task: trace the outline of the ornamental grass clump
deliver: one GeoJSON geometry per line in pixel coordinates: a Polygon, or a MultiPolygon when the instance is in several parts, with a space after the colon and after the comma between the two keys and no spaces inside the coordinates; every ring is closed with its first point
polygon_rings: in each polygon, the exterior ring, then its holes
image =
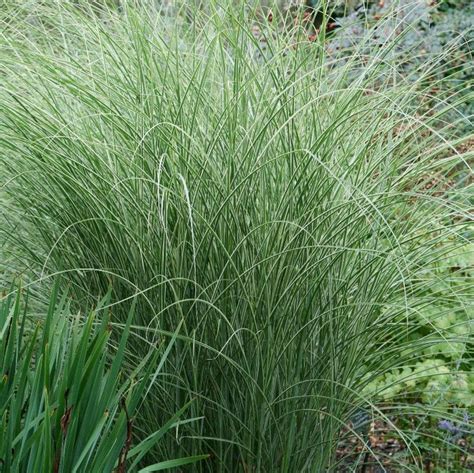
{"type": "Polygon", "coordinates": [[[193,465],[193,471],[239,472],[276,472],[323,471],[336,467],[335,447],[340,430],[358,409],[373,402],[365,386],[411,357],[417,310],[434,300],[428,289],[437,282],[423,269],[448,256],[452,247],[462,245],[467,224],[465,192],[446,178],[470,167],[448,136],[453,123],[443,124],[444,109],[456,107],[456,97],[425,112],[422,104],[434,101],[425,86],[440,62],[424,63],[416,80],[406,80],[397,73],[396,36],[390,36],[369,55],[366,48],[375,29],[367,29],[367,41],[339,60],[326,52],[324,27],[311,39],[298,25],[282,32],[276,10],[271,20],[247,4],[236,7],[229,2],[210,2],[204,11],[183,7],[170,17],[150,3],[96,11],[49,1],[9,23],[1,37],[0,144],[2,167],[2,231],[19,268],[28,266],[31,281],[57,277],[72,288],[77,305],[84,306],[110,288],[115,322],[126,322],[125,302],[135,296],[138,304],[131,328],[138,336],[126,349],[130,359],[143,356],[158,336],[171,336],[179,322],[183,325],[169,358],[170,371],[152,391],[140,414],[149,430],[193,397],[190,417],[200,420],[181,426],[175,437],[163,439],[151,455],[211,453],[210,460],[193,465]]]}

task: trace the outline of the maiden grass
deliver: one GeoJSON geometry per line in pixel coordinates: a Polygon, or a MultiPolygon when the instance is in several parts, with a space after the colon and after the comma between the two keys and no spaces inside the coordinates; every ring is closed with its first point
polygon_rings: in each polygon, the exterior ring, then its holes
{"type": "Polygon", "coordinates": [[[139,297],[132,328],[141,337],[127,347],[129,357],[142,357],[157,336],[172,334],[179,323],[183,326],[168,360],[173,366],[164,383],[153,388],[140,413],[150,430],[192,398],[191,414],[201,422],[183,425],[176,438],[159,444],[154,454],[160,458],[211,453],[211,460],[194,465],[194,471],[236,472],[241,471],[324,471],[335,466],[334,451],[339,432],[358,408],[372,403],[364,394],[366,384],[404,362],[407,335],[413,331],[417,306],[427,305],[424,296],[438,280],[422,270],[448,254],[467,224],[466,196],[457,186],[444,187],[444,176],[468,165],[449,140],[449,126],[439,129],[445,104],[427,112],[424,107],[431,90],[424,88],[439,63],[426,64],[416,81],[405,80],[397,74],[396,37],[392,37],[369,55],[365,52],[375,29],[367,29],[367,41],[340,60],[326,53],[323,33],[312,42],[297,28],[285,34],[278,31],[278,21],[259,20],[251,8],[231,6],[231,2],[210,2],[208,11],[184,9],[171,19],[147,4],[96,13],[46,1],[32,17],[6,30],[1,39],[2,77],[0,118],[3,192],[8,195],[4,226],[16,255],[37,271],[32,277],[41,280],[58,275],[73,288],[79,304],[86,305],[113,286],[111,303],[117,322],[127,320],[123,301],[139,297]],[[433,173],[443,177],[436,185],[427,188],[425,179],[433,173]]]}

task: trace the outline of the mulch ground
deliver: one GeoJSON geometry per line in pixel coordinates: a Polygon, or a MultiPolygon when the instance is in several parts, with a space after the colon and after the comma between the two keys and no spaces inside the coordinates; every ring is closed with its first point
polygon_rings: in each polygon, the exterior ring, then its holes
{"type": "MultiPolygon", "coordinates": [[[[380,473],[384,472],[393,473],[412,471],[416,471],[413,454],[407,447],[403,440],[401,440],[394,426],[379,420],[371,422],[367,433],[356,435],[347,429],[342,432],[337,452],[338,465],[335,471],[340,472],[373,473],[380,473]]],[[[423,458],[417,458],[418,467],[424,472],[430,473],[441,472],[467,472],[474,471],[474,442],[464,438],[456,440],[456,445],[462,449],[463,453],[458,455],[455,461],[446,469],[445,463],[439,466],[433,456],[426,451],[423,458]]],[[[442,451],[440,457],[443,457],[442,451]]]]}

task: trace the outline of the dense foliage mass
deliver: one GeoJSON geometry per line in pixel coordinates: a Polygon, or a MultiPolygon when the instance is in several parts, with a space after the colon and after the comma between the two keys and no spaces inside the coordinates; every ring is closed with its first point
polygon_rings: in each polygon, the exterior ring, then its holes
{"type": "MultiPolygon", "coordinates": [[[[340,20],[331,3],[322,2],[318,10],[262,11],[249,2],[212,1],[196,9],[187,2],[160,9],[155,2],[121,2],[99,7],[90,2],[55,2],[51,0],[28,6],[11,3],[2,14],[0,116],[2,266],[5,280],[22,274],[41,311],[42,295],[54,279],[61,290],[69,288],[71,308],[84,311],[107,293],[115,328],[108,342],[117,358],[107,359],[105,321],[90,342],[91,318],[83,338],[98,379],[110,379],[122,357],[148,393],[137,412],[136,442],[147,447],[146,464],[210,453],[210,458],[192,465],[192,471],[257,472],[343,471],[346,459],[336,449],[345,434],[360,446],[352,467],[368,462],[366,452],[373,449],[366,430],[374,419],[389,423],[407,449],[397,460],[408,471],[419,471],[424,461],[421,421],[444,422],[441,432],[427,434],[456,456],[456,468],[466,467],[473,393],[472,216],[472,121],[467,110],[473,93],[455,82],[456,74],[469,75],[469,62],[457,69],[458,38],[438,52],[415,57],[412,33],[422,19],[406,2],[367,6],[383,10],[374,22],[357,10],[340,20]],[[157,357],[156,341],[165,338],[174,341],[159,383],[145,360],[157,357]],[[157,443],[144,441],[191,401],[188,418],[157,443]],[[394,413],[402,411],[411,422],[393,425],[394,413]],[[462,433],[453,442],[443,434],[452,427],[462,433]],[[133,298],[137,306],[131,318],[128,304],[133,298]]],[[[57,425],[48,461],[73,435],[60,426],[63,413],[43,402],[44,432],[57,425]]],[[[53,318],[61,336],[54,344],[54,357],[74,342],[78,326],[66,315],[53,318]]],[[[119,428],[122,448],[128,414],[119,407],[120,388],[112,384],[110,429],[119,428]]],[[[119,441],[110,457],[77,433],[76,446],[87,445],[80,457],[116,466],[119,441]]],[[[64,409],[67,373],[59,372],[55,402],[64,409]]],[[[46,324],[44,338],[57,334],[46,324]]],[[[0,438],[0,445],[10,445],[12,436],[0,438]]],[[[14,331],[18,316],[4,326],[14,331]]],[[[95,405],[98,420],[105,406],[95,405]]],[[[132,458],[123,467],[136,468],[132,458]]],[[[383,454],[374,460],[384,466],[383,454]]],[[[108,447],[108,434],[100,437],[108,447]]]]}

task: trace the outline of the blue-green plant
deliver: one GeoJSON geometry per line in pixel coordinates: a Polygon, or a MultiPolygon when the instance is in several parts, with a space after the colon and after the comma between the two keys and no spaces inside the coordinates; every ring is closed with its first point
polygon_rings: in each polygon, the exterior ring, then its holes
{"type": "MultiPolygon", "coordinates": [[[[443,185],[459,169],[470,173],[469,152],[459,153],[447,125],[435,128],[446,111],[441,102],[433,115],[421,107],[431,90],[424,85],[439,65],[428,61],[414,82],[398,77],[397,37],[391,37],[366,54],[377,29],[369,26],[354,54],[339,61],[327,52],[325,32],[311,41],[297,25],[289,34],[280,34],[279,21],[255,15],[251,4],[211,0],[203,11],[188,8],[172,19],[156,9],[155,1],[98,13],[47,0],[25,21],[10,26],[0,37],[3,80],[0,89],[0,147],[2,194],[2,234],[8,242],[8,260],[29,268],[31,281],[57,277],[72,288],[77,306],[85,306],[112,287],[111,301],[116,321],[126,324],[128,299],[138,297],[133,329],[137,336],[127,347],[128,358],[144,356],[157,336],[171,336],[180,320],[183,325],[168,360],[172,373],[155,386],[140,411],[144,427],[152,431],[193,397],[189,416],[200,421],[184,424],[148,453],[151,460],[210,452],[211,460],[194,465],[195,471],[237,472],[264,471],[286,473],[335,469],[335,447],[341,431],[357,410],[380,400],[365,386],[402,365],[424,344],[409,337],[423,325],[417,313],[433,300],[451,298],[451,291],[439,298],[429,291],[448,275],[425,272],[467,239],[463,233],[470,223],[467,187],[443,185]],[[442,176],[434,186],[425,185],[432,172],[442,176]]],[[[424,347],[439,342],[430,338],[424,347]]]]}

